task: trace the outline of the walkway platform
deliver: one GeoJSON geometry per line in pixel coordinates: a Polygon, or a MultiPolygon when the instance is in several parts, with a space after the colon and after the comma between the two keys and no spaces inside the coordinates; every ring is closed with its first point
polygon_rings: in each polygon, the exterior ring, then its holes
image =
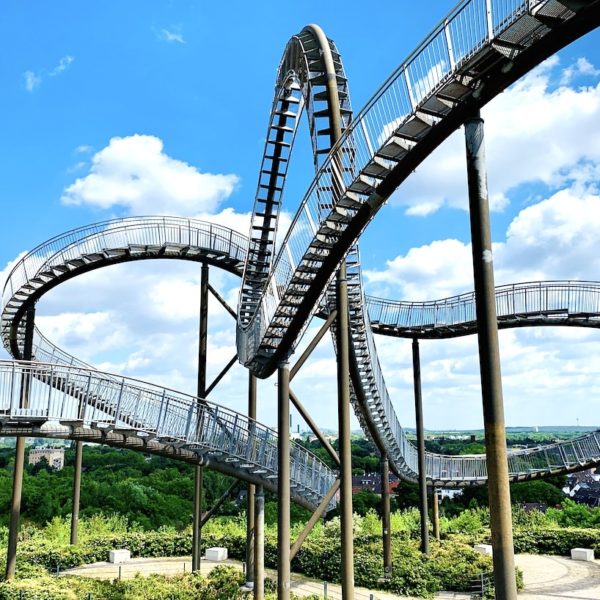
{"type": "MultiPolygon", "coordinates": [[[[589,562],[573,561],[567,557],[532,555],[518,555],[515,562],[524,572],[525,589],[519,596],[520,600],[600,600],[600,560],[589,562]]],[[[121,565],[104,562],[90,564],[64,571],[61,575],[76,575],[102,579],[115,579],[119,577],[119,568],[123,579],[133,578],[136,574],[147,575],[156,573],[171,576],[191,571],[191,556],[170,558],[136,558],[121,565]]],[[[308,596],[312,594],[323,594],[323,583],[294,573],[292,577],[291,589],[298,596],[308,596]]],[[[369,600],[372,593],[374,600],[391,600],[401,598],[408,600],[415,600],[408,597],[362,588],[355,588],[355,600],[369,600]]],[[[202,559],[201,572],[206,575],[218,565],[230,565],[242,571],[242,563],[234,560],[215,562],[202,559]]],[[[470,596],[466,594],[447,592],[441,592],[435,596],[440,600],[469,600],[470,596]]],[[[341,599],[341,589],[339,585],[328,583],[328,599],[335,600],[341,599]]],[[[266,569],[267,577],[275,578],[276,574],[274,570],[266,569]]]]}

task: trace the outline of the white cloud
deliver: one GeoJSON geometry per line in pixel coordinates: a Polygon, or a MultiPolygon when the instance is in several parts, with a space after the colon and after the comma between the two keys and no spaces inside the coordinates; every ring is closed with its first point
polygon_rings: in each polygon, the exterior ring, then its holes
{"type": "Polygon", "coordinates": [[[160,39],[172,43],[186,44],[186,40],[183,37],[182,32],[175,30],[170,30],[163,28],[160,34],[160,39]]]}
{"type": "MultiPolygon", "coordinates": [[[[558,57],[554,56],[496,98],[481,111],[485,120],[486,149],[491,208],[498,211],[506,208],[511,192],[524,183],[540,183],[553,187],[562,186],[580,166],[582,161],[600,162],[600,72],[585,59],[579,59],[574,67],[560,71],[558,57]],[[553,81],[570,71],[573,78],[573,68],[595,79],[596,84],[575,89],[564,85],[553,87],[553,81]],[[581,143],[581,133],[585,131],[586,143],[581,143]]],[[[468,205],[466,182],[466,166],[463,131],[457,131],[428,158],[391,198],[391,204],[403,207],[408,215],[427,216],[444,206],[466,209],[468,205]]]]}
{"type": "Polygon", "coordinates": [[[89,175],[78,179],[65,190],[61,199],[64,204],[90,206],[103,209],[121,207],[131,214],[155,214],[188,215],[215,211],[221,202],[232,194],[239,178],[231,173],[227,175],[204,173],[185,162],[170,157],[164,152],[162,140],[154,136],[136,135],[112,138],[107,146],[94,155],[89,175]]]}
{"type": "Polygon", "coordinates": [[[62,57],[59,62],[57,66],[49,72],[49,76],[53,77],[58,75],[62,73],[67,69],[68,69],[73,62],[74,61],[74,57],[70,55],[65,55],[67,56],[62,57]]]}
{"type": "Polygon", "coordinates": [[[25,89],[29,92],[33,92],[40,85],[42,80],[40,76],[36,75],[33,71],[26,71],[24,74],[25,89]]]}
{"type": "Polygon", "coordinates": [[[595,77],[600,75],[600,70],[596,69],[585,57],[580,57],[574,64],[566,68],[563,72],[560,81],[561,85],[569,85],[575,78],[588,76],[595,77]]]}
{"type": "MultiPolygon", "coordinates": [[[[553,328],[507,330],[499,333],[507,423],[511,425],[575,424],[578,417],[583,424],[597,425],[597,414],[590,408],[600,389],[600,360],[594,348],[597,343],[597,331],[553,328]]],[[[570,186],[520,211],[508,225],[505,239],[494,244],[496,285],[534,280],[567,279],[597,280],[600,269],[600,258],[596,250],[600,229],[600,200],[593,169],[581,169],[581,176],[570,186]],[[592,176],[587,186],[582,184],[586,174],[592,176]]],[[[423,388],[427,426],[432,428],[455,427],[481,427],[481,402],[476,335],[453,340],[421,342],[423,388]]],[[[409,300],[433,300],[473,290],[471,244],[446,238],[415,248],[387,262],[386,269],[365,271],[368,291],[388,297],[409,300]]],[[[412,374],[409,342],[378,336],[377,344],[383,369],[402,424],[410,426],[415,422],[412,404],[412,374]]]]}
{"type": "Polygon", "coordinates": [[[23,75],[26,89],[28,92],[32,92],[40,86],[45,77],[54,77],[59,75],[69,68],[74,61],[74,57],[70,55],[66,55],[60,59],[58,64],[52,69],[48,71],[47,70],[43,70],[37,73],[30,70],[26,71],[23,75]]]}

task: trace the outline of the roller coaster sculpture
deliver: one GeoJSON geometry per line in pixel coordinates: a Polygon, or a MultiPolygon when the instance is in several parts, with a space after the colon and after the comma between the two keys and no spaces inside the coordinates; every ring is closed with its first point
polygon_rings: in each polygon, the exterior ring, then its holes
{"type": "MultiPolygon", "coordinates": [[[[271,490],[278,489],[277,432],[249,418],[211,402],[121,376],[99,372],[54,345],[34,327],[34,304],[50,289],[87,271],[122,262],[155,259],[180,259],[213,265],[241,277],[237,324],[238,359],[259,378],[267,377],[292,354],[312,316],[327,317],[335,308],[334,275],[342,259],[347,264],[351,349],[350,353],[351,401],[362,427],[401,478],[412,481],[418,477],[418,453],[398,421],[377,357],[373,333],[416,339],[437,339],[477,333],[473,293],[431,302],[394,301],[364,296],[357,240],[389,196],[427,156],[478,109],[551,54],[599,25],[600,2],[572,0],[463,0],[391,75],[359,114],[353,116],[347,80],[338,50],[316,25],[308,26],[288,42],[279,69],[248,239],[222,226],[176,217],[141,217],[112,220],[76,229],[38,246],[15,265],[4,286],[1,323],[1,339],[15,360],[0,362],[0,434],[45,436],[94,441],[156,453],[204,465],[271,490]],[[286,177],[299,119],[304,109],[308,118],[316,174],[282,242],[276,236],[286,177]]],[[[600,283],[563,281],[523,283],[496,288],[498,328],[552,325],[600,327],[600,283]]],[[[509,453],[509,474],[513,481],[578,470],[600,463],[600,432],[573,440],[509,453]]],[[[304,447],[291,443],[291,496],[294,501],[313,509],[323,501],[338,475],[304,447]]],[[[487,477],[485,456],[448,456],[426,453],[426,478],[432,485],[453,486],[485,484],[487,477]]]]}

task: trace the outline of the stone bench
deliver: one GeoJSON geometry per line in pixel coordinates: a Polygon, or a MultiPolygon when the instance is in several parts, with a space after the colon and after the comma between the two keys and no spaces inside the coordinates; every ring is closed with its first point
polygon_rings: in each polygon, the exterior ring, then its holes
{"type": "Polygon", "coordinates": [[[488,544],[476,544],[472,547],[476,552],[483,555],[492,556],[493,554],[492,546],[488,544]]]}
{"type": "Polygon", "coordinates": [[[571,559],[579,561],[594,561],[594,553],[593,549],[577,548],[573,548],[575,549],[571,549],[571,559]]]}
{"type": "Polygon", "coordinates": [[[131,552],[126,549],[121,549],[117,550],[111,550],[109,553],[109,563],[123,563],[129,561],[131,558],[131,552]]]}
{"type": "Polygon", "coordinates": [[[228,553],[227,548],[221,547],[207,548],[205,555],[205,559],[216,562],[220,562],[226,560],[228,557],[228,553]]]}

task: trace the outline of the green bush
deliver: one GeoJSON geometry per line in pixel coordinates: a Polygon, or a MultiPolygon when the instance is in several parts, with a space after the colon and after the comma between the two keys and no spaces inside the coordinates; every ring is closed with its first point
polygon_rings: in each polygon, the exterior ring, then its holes
{"type": "Polygon", "coordinates": [[[515,551],[520,553],[562,555],[566,556],[570,555],[570,550],[577,547],[594,548],[597,557],[600,556],[600,530],[596,529],[564,528],[558,529],[537,528],[539,529],[520,529],[514,531],[514,541],[515,551]]]}

